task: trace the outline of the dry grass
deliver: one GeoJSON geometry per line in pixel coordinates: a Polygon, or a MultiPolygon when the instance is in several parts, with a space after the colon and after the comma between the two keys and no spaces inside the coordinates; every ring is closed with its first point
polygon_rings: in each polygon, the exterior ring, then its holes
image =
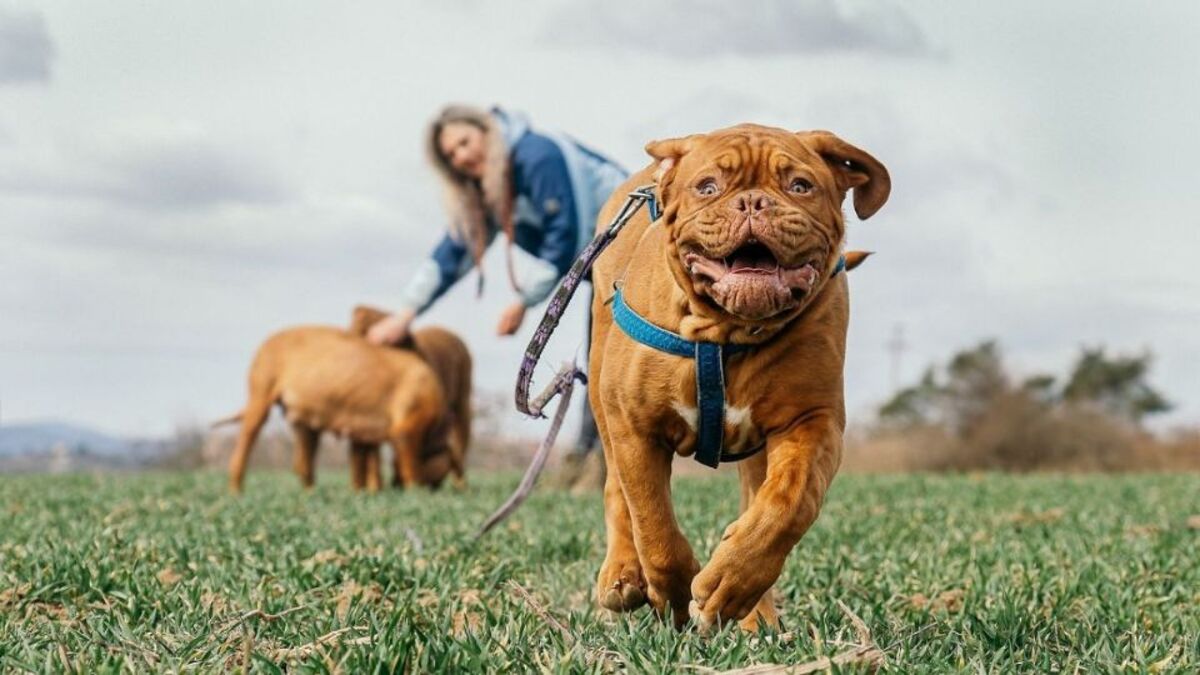
{"type": "Polygon", "coordinates": [[[1072,408],[1046,409],[1017,398],[994,404],[971,432],[960,438],[935,425],[864,432],[848,435],[843,465],[844,470],[870,473],[917,471],[1052,471],[1061,472],[1200,471],[1200,430],[1177,431],[1159,438],[1091,410],[1072,408]]]}

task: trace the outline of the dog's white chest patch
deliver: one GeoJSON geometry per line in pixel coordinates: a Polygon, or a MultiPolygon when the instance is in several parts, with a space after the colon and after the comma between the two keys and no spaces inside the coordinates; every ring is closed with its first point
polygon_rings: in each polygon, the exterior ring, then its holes
{"type": "Polygon", "coordinates": [[[698,427],[698,408],[686,405],[675,400],[671,405],[675,411],[685,422],[692,431],[696,431],[698,427]]]}
{"type": "MultiPolygon", "coordinates": [[[[733,449],[739,448],[756,436],[751,409],[747,407],[730,406],[726,403],[724,412],[726,447],[733,449]]],[[[693,432],[697,431],[699,414],[696,407],[686,405],[678,401],[674,401],[671,405],[673,410],[679,415],[693,432]]]]}

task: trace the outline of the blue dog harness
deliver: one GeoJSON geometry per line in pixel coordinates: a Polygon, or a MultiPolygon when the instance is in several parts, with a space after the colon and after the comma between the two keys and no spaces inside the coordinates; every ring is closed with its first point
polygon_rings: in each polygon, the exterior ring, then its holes
{"type": "MultiPolygon", "coordinates": [[[[724,378],[724,356],[747,352],[754,346],[710,342],[690,341],[677,334],[655,325],[638,314],[626,304],[621,289],[617,288],[612,301],[612,315],[617,326],[633,340],[663,352],[685,358],[693,358],[696,363],[697,405],[698,410],[697,445],[694,459],[714,469],[723,461],[730,462],[742,460],[762,450],[766,443],[743,453],[726,453],[724,448],[725,387],[724,378]]],[[[656,200],[648,200],[652,222],[659,218],[656,200]]],[[[845,269],[845,257],[840,257],[834,272],[834,277],[845,269]]]]}

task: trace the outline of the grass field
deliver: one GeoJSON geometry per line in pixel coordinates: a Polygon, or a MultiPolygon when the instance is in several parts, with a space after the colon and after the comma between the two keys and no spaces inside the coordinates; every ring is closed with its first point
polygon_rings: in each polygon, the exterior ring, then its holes
{"type": "MultiPolygon", "coordinates": [[[[779,584],[785,633],[758,639],[731,629],[708,638],[662,625],[647,609],[614,618],[592,605],[592,584],[604,550],[600,498],[540,490],[511,521],[477,546],[466,541],[476,525],[515,483],[516,476],[476,477],[469,492],[352,494],[343,475],[326,473],[316,491],[303,494],[288,474],[251,473],[244,498],[227,496],[221,474],[203,473],[50,477],[0,476],[0,671],[236,669],[368,672],[489,670],[711,672],[762,664],[800,664],[843,652],[862,639],[839,602],[864,620],[890,671],[1196,671],[1200,664],[1200,476],[1054,477],[964,476],[840,476],[817,524],[792,554],[779,584]]],[[[679,481],[675,494],[681,519],[702,560],[737,509],[731,476],[679,481]]]]}

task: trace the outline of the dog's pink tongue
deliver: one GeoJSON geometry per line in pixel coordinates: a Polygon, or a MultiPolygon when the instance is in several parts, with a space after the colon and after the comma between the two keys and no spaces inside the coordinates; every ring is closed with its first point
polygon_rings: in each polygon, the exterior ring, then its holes
{"type": "Polygon", "coordinates": [[[720,280],[729,271],[724,262],[707,258],[690,252],[685,259],[685,264],[692,275],[705,276],[714,282],[720,280]]]}
{"type": "Polygon", "coordinates": [[[814,286],[818,276],[817,270],[810,264],[807,264],[802,267],[793,269],[788,269],[783,271],[783,280],[785,284],[791,288],[803,290],[807,292],[814,286]]]}

